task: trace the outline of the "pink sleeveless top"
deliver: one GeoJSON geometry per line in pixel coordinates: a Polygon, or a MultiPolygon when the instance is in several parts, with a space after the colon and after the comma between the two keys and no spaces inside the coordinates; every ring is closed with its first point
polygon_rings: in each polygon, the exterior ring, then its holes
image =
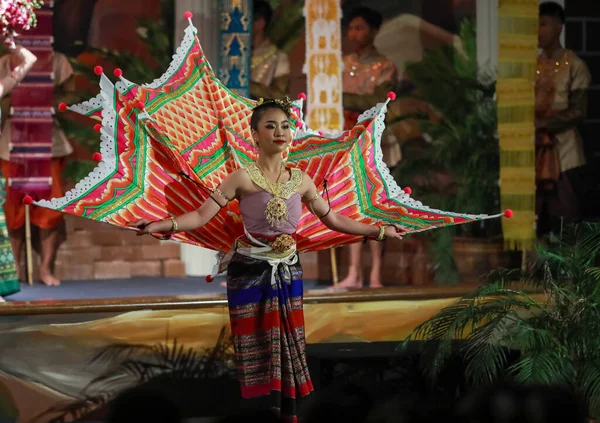
{"type": "Polygon", "coordinates": [[[302,181],[302,172],[296,169],[292,169],[292,175],[289,181],[283,184],[280,193],[286,204],[288,209],[288,216],[286,221],[281,226],[275,227],[271,226],[267,221],[264,214],[268,201],[274,196],[265,190],[267,188],[265,182],[264,177],[258,168],[254,164],[250,164],[246,168],[253,182],[263,190],[254,193],[241,198],[239,202],[239,207],[246,230],[251,234],[258,234],[268,236],[276,236],[282,234],[294,234],[302,214],[302,208],[301,197],[298,190],[302,181]]]}
{"type": "Polygon", "coordinates": [[[258,234],[268,236],[276,236],[283,233],[288,234],[294,234],[300,219],[302,211],[301,197],[299,193],[295,193],[289,198],[285,200],[288,210],[288,218],[282,225],[276,228],[270,225],[266,220],[264,214],[267,203],[273,196],[269,193],[265,191],[259,191],[259,192],[246,196],[240,199],[239,205],[245,227],[250,234],[258,234]]]}

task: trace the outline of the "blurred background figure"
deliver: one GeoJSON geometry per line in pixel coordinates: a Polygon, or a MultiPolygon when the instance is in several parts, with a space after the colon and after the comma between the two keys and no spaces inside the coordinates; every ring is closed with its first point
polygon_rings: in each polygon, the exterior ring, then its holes
{"type": "MultiPolygon", "coordinates": [[[[351,53],[344,56],[343,84],[344,129],[351,129],[357,122],[360,113],[372,107],[377,103],[385,101],[387,93],[395,90],[397,79],[396,67],[392,61],[378,52],[373,43],[383,22],[383,16],[378,12],[365,7],[361,7],[352,11],[347,17],[347,36],[350,46],[351,53]]],[[[362,243],[350,244],[350,264],[347,277],[340,283],[340,287],[351,288],[361,288],[363,284],[361,261],[361,255],[362,243]]],[[[372,264],[369,282],[369,286],[373,288],[382,287],[381,276],[383,243],[368,241],[369,247],[371,252],[372,264]]],[[[386,131],[382,136],[381,147],[383,151],[383,159],[389,168],[393,168],[400,160],[400,147],[396,140],[390,132],[386,131]]]]}
{"type": "Polygon", "coordinates": [[[538,236],[543,236],[551,232],[558,233],[562,224],[574,223],[581,218],[580,201],[583,195],[581,189],[585,186],[582,173],[585,163],[583,143],[576,127],[585,119],[587,106],[587,90],[592,79],[588,67],[573,51],[566,49],[561,45],[560,38],[565,19],[564,8],[555,2],[545,2],[539,6],[539,45],[540,51],[535,89],[536,99],[536,178],[537,182],[536,205],[536,213],[538,217],[538,236]]]}
{"type": "Polygon", "coordinates": [[[263,98],[268,99],[279,99],[284,97],[289,94],[290,76],[290,66],[287,54],[277,48],[266,35],[266,31],[270,24],[273,16],[273,11],[269,3],[263,0],[256,0],[253,5],[252,51],[251,68],[250,96],[255,99],[263,98]]]}

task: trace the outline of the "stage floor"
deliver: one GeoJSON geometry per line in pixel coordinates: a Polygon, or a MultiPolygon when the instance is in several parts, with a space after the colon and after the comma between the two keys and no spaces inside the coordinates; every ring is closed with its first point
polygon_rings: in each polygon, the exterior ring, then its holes
{"type": "MultiPolygon", "coordinates": [[[[49,287],[39,284],[22,286],[22,291],[0,305],[0,416],[8,410],[19,410],[19,422],[44,423],[52,416],[64,416],[65,410],[81,406],[82,393],[95,394],[105,386],[96,386],[94,381],[111,376],[111,372],[117,372],[121,382],[140,383],[127,369],[131,359],[151,363],[159,359],[162,367],[175,370],[187,362],[179,357],[202,357],[220,344],[218,351],[228,342],[229,324],[229,310],[221,278],[208,285],[203,278],[136,278],[116,280],[66,281],[59,287],[49,287]]],[[[471,286],[393,287],[378,289],[336,289],[308,280],[305,284],[304,307],[305,331],[308,355],[314,358],[356,358],[388,356],[397,352],[398,345],[421,323],[475,287],[471,286]]]]}
{"type": "MultiPolygon", "coordinates": [[[[21,283],[21,291],[5,298],[9,302],[31,301],[70,300],[143,297],[190,296],[196,295],[204,297],[208,295],[220,296],[225,295],[227,289],[220,284],[226,277],[218,277],[211,283],[207,283],[204,277],[170,278],[159,277],[155,278],[137,277],[138,278],[97,280],[63,281],[60,286],[48,286],[38,283],[31,285],[21,283]]],[[[319,288],[328,288],[324,285],[318,286],[316,281],[308,280],[304,282],[305,291],[310,291],[319,288]]]]}

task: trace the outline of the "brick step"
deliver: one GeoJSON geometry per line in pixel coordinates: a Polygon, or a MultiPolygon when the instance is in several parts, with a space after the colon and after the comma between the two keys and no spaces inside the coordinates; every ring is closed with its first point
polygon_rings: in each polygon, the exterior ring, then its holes
{"type": "MultiPolygon", "coordinates": [[[[126,278],[135,277],[185,277],[185,265],[180,259],[181,247],[178,243],[160,241],[150,236],[137,236],[133,231],[129,231],[109,225],[70,215],[65,215],[65,219],[67,231],[67,239],[58,250],[56,264],[56,276],[62,280],[80,280],[126,278]]],[[[34,279],[39,281],[39,257],[34,252],[34,279]]]]}
{"type": "MultiPolygon", "coordinates": [[[[418,239],[409,239],[400,241],[391,241],[386,243],[384,248],[383,263],[381,272],[383,285],[427,285],[433,283],[433,265],[429,256],[425,242],[418,239]]],[[[301,253],[300,258],[306,279],[315,279],[326,282],[332,281],[331,257],[330,250],[315,252],[301,253]]],[[[343,279],[348,273],[349,255],[349,247],[344,246],[335,249],[339,280],[343,279]]],[[[368,279],[371,269],[371,254],[368,245],[364,245],[361,254],[361,261],[364,281],[368,284],[368,279]]]]}

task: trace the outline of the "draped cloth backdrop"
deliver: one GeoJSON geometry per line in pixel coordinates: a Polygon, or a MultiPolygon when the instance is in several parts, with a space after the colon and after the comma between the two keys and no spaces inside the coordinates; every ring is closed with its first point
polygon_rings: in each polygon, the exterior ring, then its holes
{"type": "Polygon", "coordinates": [[[36,11],[37,26],[18,38],[18,42],[35,54],[38,59],[31,70],[19,85],[12,90],[10,127],[11,135],[10,157],[11,167],[8,183],[11,188],[11,201],[21,201],[24,195],[28,194],[38,199],[49,198],[52,182],[51,173],[54,87],[53,80],[53,40],[52,31],[53,1],[44,1],[42,8],[36,11]]]}
{"type": "Polygon", "coordinates": [[[254,3],[250,0],[219,0],[220,12],[219,57],[218,75],[220,80],[231,90],[244,97],[249,97],[251,56],[252,52],[251,37],[253,19],[252,12],[254,3]]]}
{"type": "Polygon", "coordinates": [[[306,121],[308,126],[317,129],[337,131],[343,129],[342,88],[342,68],[341,29],[341,8],[339,0],[306,0],[304,9],[306,41],[306,61],[304,67],[304,72],[307,76],[307,85],[308,89],[306,121]]]}
{"type": "Polygon", "coordinates": [[[531,249],[535,241],[535,186],[534,115],[535,101],[534,90],[537,56],[538,0],[500,0],[498,14],[498,42],[499,50],[497,92],[498,114],[498,131],[501,157],[500,172],[501,207],[514,210],[514,218],[502,220],[506,249],[531,249]]]}

